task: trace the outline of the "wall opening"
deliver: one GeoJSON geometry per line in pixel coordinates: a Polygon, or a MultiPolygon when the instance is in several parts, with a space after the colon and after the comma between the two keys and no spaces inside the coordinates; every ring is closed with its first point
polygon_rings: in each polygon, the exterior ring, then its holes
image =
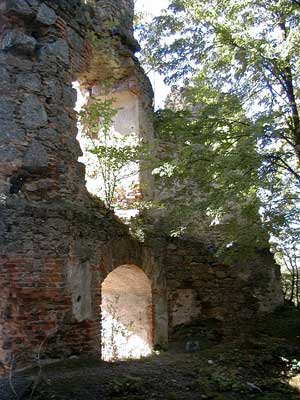
{"type": "Polygon", "coordinates": [[[144,272],[139,267],[132,265],[121,265],[109,274],[102,284],[102,299],[101,310],[102,314],[101,325],[101,343],[102,359],[106,361],[110,361],[134,358],[140,358],[151,354],[153,346],[153,310],[152,303],[151,282],[144,272]]]}
{"type": "Polygon", "coordinates": [[[78,133],[77,138],[83,154],[77,160],[86,166],[86,186],[89,192],[103,200],[109,208],[113,208],[115,212],[125,223],[138,214],[137,202],[142,199],[140,176],[140,163],[139,156],[134,154],[130,157],[128,149],[136,150],[137,155],[142,143],[139,133],[139,100],[136,94],[125,88],[117,86],[108,90],[103,85],[94,86],[89,89],[81,86],[79,82],[73,82],[73,87],[77,93],[76,112],[85,111],[88,105],[97,104],[107,110],[115,113],[110,122],[109,131],[104,131],[103,119],[99,118],[99,129],[98,134],[89,134],[78,120],[78,133]],[[91,150],[97,147],[107,147],[107,153],[97,154],[91,150]],[[108,196],[110,201],[107,201],[108,196]]]}

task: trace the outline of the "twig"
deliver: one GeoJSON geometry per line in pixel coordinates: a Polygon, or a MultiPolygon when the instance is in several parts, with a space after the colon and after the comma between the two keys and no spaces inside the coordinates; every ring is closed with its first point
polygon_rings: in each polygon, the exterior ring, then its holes
{"type": "Polygon", "coordinates": [[[36,378],[34,381],[33,386],[31,392],[30,399],[32,399],[37,387],[41,380],[42,370],[42,365],[40,359],[42,349],[49,337],[57,331],[55,328],[53,332],[53,330],[47,333],[46,337],[44,339],[41,343],[39,347],[38,352],[36,357],[39,370],[36,378]]]}
{"type": "Polygon", "coordinates": [[[10,387],[16,398],[19,399],[19,397],[15,389],[13,382],[13,369],[14,365],[15,357],[13,354],[10,362],[9,377],[9,381],[10,387]]]}

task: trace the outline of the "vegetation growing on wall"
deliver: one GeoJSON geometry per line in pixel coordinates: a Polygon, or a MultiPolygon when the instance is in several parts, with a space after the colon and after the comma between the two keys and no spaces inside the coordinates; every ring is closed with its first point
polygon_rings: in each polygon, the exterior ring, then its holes
{"type": "Polygon", "coordinates": [[[88,148],[89,152],[97,157],[98,163],[95,174],[100,175],[103,185],[103,200],[108,208],[113,208],[115,204],[118,185],[125,175],[133,173],[123,169],[133,163],[137,163],[140,155],[141,149],[138,143],[133,143],[133,138],[130,136],[125,137],[113,130],[113,120],[119,110],[114,105],[115,100],[110,98],[103,99],[94,99],[84,106],[79,115],[79,120],[83,127],[84,133],[89,140],[90,144],[88,148]]]}

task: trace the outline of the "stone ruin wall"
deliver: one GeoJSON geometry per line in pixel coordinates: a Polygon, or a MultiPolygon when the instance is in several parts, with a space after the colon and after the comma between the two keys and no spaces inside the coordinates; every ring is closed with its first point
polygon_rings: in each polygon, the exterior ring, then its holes
{"type": "Polygon", "coordinates": [[[216,259],[210,248],[204,244],[196,241],[174,239],[166,244],[164,262],[168,290],[169,326],[170,335],[180,324],[189,324],[198,319],[203,320],[207,319],[216,321],[219,325],[219,335],[224,336],[234,336],[239,332],[252,328],[258,315],[269,312],[281,304],[282,300],[279,266],[275,265],[273,257],[267,249],[259,251],[251,261],[237,263],[230,265],[221,264],[216,259]]]}
{"type": "MultiPolygon", "coordinates": [[[[141,134],[150,133],[151,89],[133,54],[136,49],[136,43],[132,35],[133,2],[129,0],[99,1],[92,8],[78,0],[0,0],[0,177],[0,367],[5,372],[13,360],[18,365],[31,364],[39,346],[43,343],[43,356],[53,358],[84,354],[98,354],[100,347],[100,324],[101,284],[109,272],[120,265],[133,264],[143,269],[151,281],[153,298],[154,342],[166,345],[169,319],[170,333],[176,324],[189,322],[200,315],[219,318],[225,321],[238,320],[243,313],[251,317],[278,288],[278,274],[271,258],[263,256],[254,269],[237,271],[216,264],[214,258],[201,243],[174,242],[158,237],[141,244],[131,238],[126,227],[97,200],[91,197],[85,186],[85,166],[77,161],[82,154],[77,140],[77,116],[75,110],[76,95],[71,82],[78,81],[89,89],[108,78],[114,78],[117,87],[126,86],[136,91],[139,98],[141,134]],[[103,46],[93,45],[91,33],[102,40],[103,46]],[[256,281],[258,272],[266,278],[256,281]]],[[[268,303],[263,311],[270,311],[275,304],[268,303]]]]}
{"type": "MultiPolygon", "coordinates": [[[[82,81],[76,83],[79,101],[77,105],[78,111],[83,106],[94,100],[98,100],[103,101],[108,99],[113,101],[112,106],[117,112],[113,120],[111,128],[112,137],[118,142],[111,141],[115,145],[123,140],[125,145],[135,145],[142,144],[152,149],[154,143],[153,124],[153,93],[151,85],[139,65],[135,64],[134,70],[129,72],[124,78],[114,81],[106,81],[108,88],[102,79],[92,83],[89,83],[86,88],[86,82],[82,81]]],[[[116,194],[115,211],[117,215],[128,220],[131,216],[135,216],[138,211],[134,203],[140,200],[146,201],[154,198],[153,191],[154,193],[153,177],[147,161],[139,160],[139,163],[129,163],[119,171],[119,175],[116,188],[116,194]]],[[[98,165],[97,157],[88,151],[91,144],[79,124],[79,133],[77,138],[83,151],[83,156],[80,160],[86,165],[86,173],[87,187],[90,192],[99,197],[104,198],[104,193],[100,191],[103,187],[103,180],[100,174],[95,173],[98,165]]]]}
{"type": "MultiPolygon", "coordinates": [[[[135,264],[145,270],[152,283],[154,310],[154,320],[166,320],[163,299],[166,293],[160,265],[148,249],[142,247],[128,235],[128,230],[98,201],[93,201],[85,187],[85,167],[76,160],[82,153],[76,138],[77,130],[77,118],[74,108],[77,94],[72,88],[72,82],[79,79],[87,85],[108,77],[109,70],[120,79],[134,73],[135,65],[128,42],[133,39],[117,33],[110,38],[114,44],[112,66],[104,69],[87,38],[87,30],[106,36],[109,41],[109,33],[102,31],[106,13],[98,18],[94,9],[90,10],[79,1],[1,1],[1,51],[0,55],[1,93],[6,94],[0,99],[1,136],[0,158],[1,178],[1,212],[0,227],[1,259],[0,282],[1,293],[0,314],[0,356],[2,364],[7,367],[13,354],[19,363],[30,363],[38,346],[49,336],[44,345],[45,354],[50,357],[87,353],[98,354],[100,346],[99,329],[100,322],[101,284],[107,274],[114,268],[123,264],[135,264]]],[[[161,322],[155,331],[156,341],[166,342],[166,331],[161,322]]],[[[110,61],[101,54],[102,63],[107,66],[110,61]]]]}

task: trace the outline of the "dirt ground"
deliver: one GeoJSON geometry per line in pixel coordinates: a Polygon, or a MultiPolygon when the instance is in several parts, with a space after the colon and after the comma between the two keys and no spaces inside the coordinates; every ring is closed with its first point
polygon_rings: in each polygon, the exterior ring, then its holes
{"type": "Polygon", "coordinates": [[[233,340],[219,341],[203,338],[203,344],[198,336],[199,348],[192,352],[186,352],[186,339],[192,339],[191,332],[197,331],[197,325],[181,331],[177,338],[177,342],[167,351],[162,351],[146,359],[110,363],[89,359],[73,359],[42,367],[41,371],[36,368],[11,377],[11,383],[8,378],[0,380],[0,400],[24,399],[41,400],[146,400],[154,399],[175,400],[200,400],[204,399],[225,400],[229,399],[286,400],[300,400],[300,311],[290,307],[279,311],[270,318],[257,324],[257,331],[251,335],[244,335],[233,340]]]}

